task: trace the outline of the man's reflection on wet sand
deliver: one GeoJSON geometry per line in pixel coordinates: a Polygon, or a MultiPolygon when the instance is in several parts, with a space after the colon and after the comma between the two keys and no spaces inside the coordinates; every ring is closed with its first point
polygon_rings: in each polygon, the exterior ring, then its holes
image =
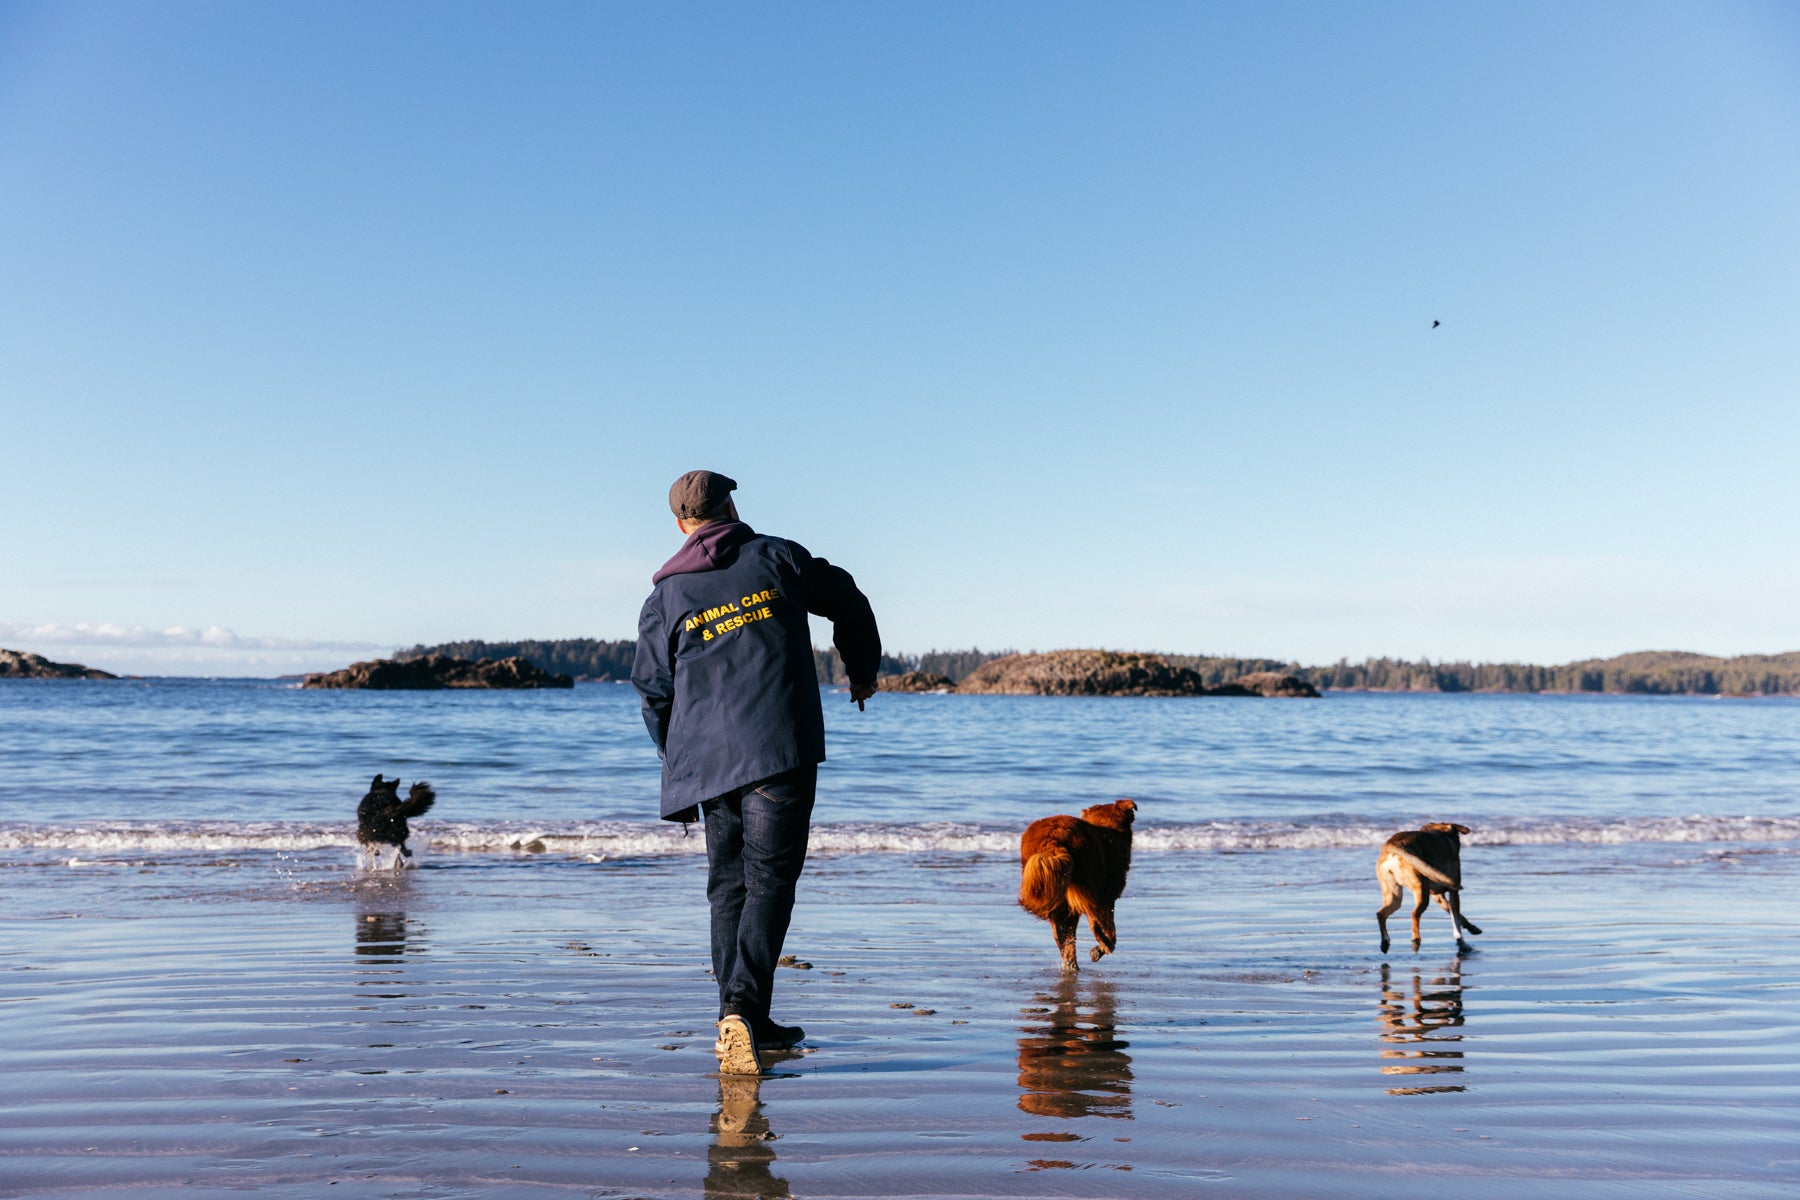
{"type": "MultiPolygon", "coordinates": [[[[1079,976],[1062,979],[1047,998],[1053,1004],[1048,1012],[1028,1014],[1018,1042],[1019,1110],[1031,1115],[1068,1119],[1089,1117],[1131,1120],[1131,1057],[1125,1052],[1130,1043],[1117,1039],[1114,989],[1110,982],[1099,979],[1087,984],[1085,1002],[1079,976]]],[[[1027,1134],[1026,1140],[1073,1140],[1073,1134],[1027,1134]]]]}
{"type": "MultiPolygon", "coordinates": [[[[1464,1010],[1460,957],[1425,984],[1418,968],[1411,971],[1410,993],[1403,995],[1393,982],[1390,964],[1382,963],[1379,1019],[1384,1029],[1380,1039],[1391,1047],[1380,1052],[1383,1059],[1392,1060],[1381,1067],[1383,1075],[1446,1075],[1464,1072],[1464,1052],[1455,1045],[1461,1042],[1464,1010]]],[[[1413,1095],[1467,1091],[1465,1084],[1446,1083],[1387,1088],[1389,1095],[1413,1095]]]]}
{"type": "Polygon", "coordinates": [[[720,1100],[710,1125],[712,1140],[708,1148],[708,1170],[703,1189],[707,1198],[754,1198],[758,1200],[779,1200],[792,1196],[786,1180],[773,1174],[775,1137],[760,1101],[761,1078],[755,1075],[719,1075],[720,1100]]]}

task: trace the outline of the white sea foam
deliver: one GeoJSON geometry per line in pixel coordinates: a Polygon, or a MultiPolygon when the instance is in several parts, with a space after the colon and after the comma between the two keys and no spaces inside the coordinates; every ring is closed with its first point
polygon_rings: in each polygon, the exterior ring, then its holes
{"type": "MultiPolygon", "coordinates": [[[[115,821],[59,825],[0,823],[0,851],[44,851],[76,859],[88,854],[224,855],[344,849],[361,852],[352,830],[345,825],[304,822],[229,822],[147,823],[115,821]]],[[[533,824],[492,820],[488,822],[432,822],[414,833],[415,866],[428,846],[433,856],[547,856],[603,860],[705,853],[701,832],[663,823],[610,821],[533,824]]],[[[1464,841],[1479,846],[1732,842],[1800,843],[1800,818],[1695,815],[1686,817],[1511,819],[1482,823],[1464,841]]],[[[1243,852],[1376,847],[1397,828],[1393,823],[1346,818],[1314,821],[1246,820],[1139,825],[1134,838],[1135,852],[1243,852]]],[[[1015,853],[1019,827],[969,823],[821,823],[814,826],[810,843],[814,854],[1015,853]]]]}

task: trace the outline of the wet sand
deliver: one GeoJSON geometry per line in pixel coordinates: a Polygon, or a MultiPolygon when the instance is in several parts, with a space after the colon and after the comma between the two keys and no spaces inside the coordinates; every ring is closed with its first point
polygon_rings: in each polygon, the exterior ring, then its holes
{"type": "Polygon", "coordinates": [[[361,877],[326,854],[269,863],[9,867],[0,939],[0,1196],[131,1196],[240,1189],[291,1197],[761,1196],[1787,1197],[1800,1181],[1800,854],[1702,846],[1490,848],[1466,855],[1467,911],[1487,930],[1470,956],[1452,954],[1442,913],[1427,914],[1423,952],[1377,953],[1373,850],[1142,855],[1120,909],[1120,956],[1085,969],[1062,979],[1047,927],[1011,907],[1017,867],[1001,855],[839,856],[811,864],[788,949],[812,967],[780,972],[778,1016],[807,1026],[810,1043],[758,1082],[715,1075],[700,861],[433,863],[398,876],[361,877]]]}

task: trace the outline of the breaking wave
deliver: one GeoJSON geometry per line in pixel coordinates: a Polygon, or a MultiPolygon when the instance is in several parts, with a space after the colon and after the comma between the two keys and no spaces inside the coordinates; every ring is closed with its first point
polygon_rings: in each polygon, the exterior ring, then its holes
{"type": "MultiPolygon", "coordinates": [[[[229,855],[358,848],[352,829],[343,823],[289,822],[220,822],[158,823],[115,821],[58,824],[0,823],[0,851],[33,851],[87,854],[229,855]]],[[[544,824],[492,821],[421,823],[410,844],[436,855],[516,856],[543,855],[591,860],[704,854],[704,841],[697,826],[689,835],[679,826],[648,822],[603,821],[544,824]]],[[[1478,824],[1465,843],[1486,846],[1728,842],[1800,843],[1800,817],[1696,816],[1682,817],[1503,819],[1478,824]]],[[[1376,847],[1396,829],[1395,823],[1344,817],[1305,821],[1241,820],[1138,825],[1134,839],[1135,852],[1240,852],[1376,847]]],[[[967,823],[843,823],[816,823],[810,840],[812,854],[1015,853],[1020,830],[1017,826],[967,823]]]]}

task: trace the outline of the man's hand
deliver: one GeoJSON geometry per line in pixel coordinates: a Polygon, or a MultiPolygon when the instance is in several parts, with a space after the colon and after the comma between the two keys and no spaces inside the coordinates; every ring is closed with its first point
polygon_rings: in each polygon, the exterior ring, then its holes
{"type": "Polygon", "coordinates": [[[866,711],[864,702],[878,692],[878,685],[874,682],[860,684],[852,682],[850,686],[850,698],[856,702],[860,711],[866,711]]]}

